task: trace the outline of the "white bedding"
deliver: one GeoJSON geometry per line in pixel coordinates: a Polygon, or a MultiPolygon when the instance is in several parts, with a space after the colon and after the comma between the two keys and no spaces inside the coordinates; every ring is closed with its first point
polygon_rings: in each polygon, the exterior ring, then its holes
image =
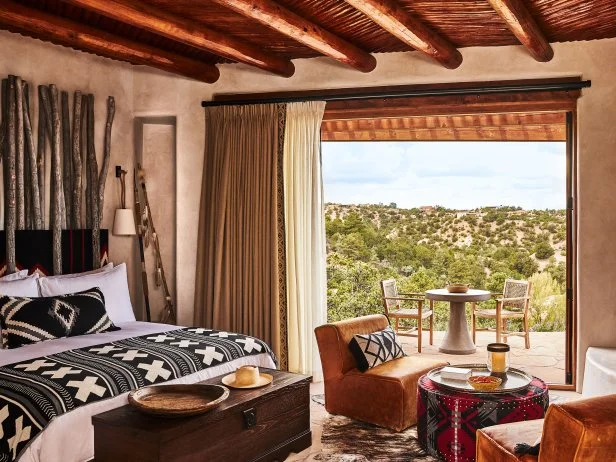
{"type": "MultiPolygon", "coordinates": [[[[92,416],[127,404],[127,392],[113,398],[89,404],[53,419],[49,424],[22,453],[19,462],[84,462],[94,458],[92,416]]],[[[118,323],[121,330],[112,332],[59,339],[42,342],[10,350],[0,350],[0,366],[61,352],[72,349],[81,348],[143,335],[163,332],[179,328],[171,325],[141,322],[118,323]]],[[[179,379],[173,380],[165,383],[195,383],[219,375],[232,372],[240,366],[248,364],[275,369],[275,365],[268,353],[239,358],[224,364],[206,369],[179,379]]]]}

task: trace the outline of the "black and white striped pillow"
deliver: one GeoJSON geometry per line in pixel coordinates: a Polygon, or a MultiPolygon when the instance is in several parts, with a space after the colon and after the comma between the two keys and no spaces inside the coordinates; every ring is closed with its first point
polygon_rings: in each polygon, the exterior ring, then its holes
{"type": "Polygon", "coordinates": [[[0,296],[0,321],[2,328],[2,343],[8,348],[15,348],[28,344],[52,339],[119,330],[111,321],[106,312],[104,296],[99,288],[93,288],[78,293],[49,297],[28,297],[0,296]]]}
{"type": "Polygon", "coordinates": [[[383,330],[368,334],[355,334],[349,345],[349,347],[357,363],[359,371],[363,371],[388,361],[398,358],[406,356],[392,328],[389,326],[383,330]]]}

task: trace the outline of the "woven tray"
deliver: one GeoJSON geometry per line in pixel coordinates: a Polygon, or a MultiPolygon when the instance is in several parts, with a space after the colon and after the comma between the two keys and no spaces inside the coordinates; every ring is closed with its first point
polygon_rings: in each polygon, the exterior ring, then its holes
{"type": "Polygon", "coordinates": [[[229,394],[228,388],[218,385],[194,384],[190,385],[162,385],[145,387],[132,391],[128,396],[129,403],[134,407],[144,413],[164,417],[178,417],[202,414],[214,408],[228,398],[229,394]]]}

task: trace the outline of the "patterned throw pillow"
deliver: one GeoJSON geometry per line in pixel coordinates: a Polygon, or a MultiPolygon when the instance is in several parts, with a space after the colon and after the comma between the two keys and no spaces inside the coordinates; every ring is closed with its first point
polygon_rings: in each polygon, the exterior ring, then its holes
{"type": "Polygon", "coordinates": [[[119,330],[111,321],[108,316],[105,307],[104,296],[99,288],[94,288],[77,293],[51,297],[31,297],[0,296],[0,321],[2,328],[2,344],[9,348],[15,348],[28,344],[52,339],[119,330]]]}
{"type": "Polygon", "coordinates": [[[363,371],[388,361],[398,358],[406,356],[392,328],[389,326],[381,331],[374,332],[370,334],[355,334],[349,345],[349,347],[357,363],[359,371],[363,371]]]}

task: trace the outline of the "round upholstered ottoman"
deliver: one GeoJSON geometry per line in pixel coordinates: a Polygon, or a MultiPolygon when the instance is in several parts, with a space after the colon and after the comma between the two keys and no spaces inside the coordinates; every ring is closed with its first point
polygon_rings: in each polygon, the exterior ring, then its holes
{"type": "Polygon", "coordinates": [[[493,393],[477,394],[454,391],[442,388],[424,375],[418,382],[417,406],[418,416],[418,434],[419,442],[430,455],[439,457],[448,462],[475,462],[476,446],[475,432],[479,429],[498,424],[538,419],[543,418],[549,403],[547,384],[535,377],[524,391],[508,393],[493,393]]]}

